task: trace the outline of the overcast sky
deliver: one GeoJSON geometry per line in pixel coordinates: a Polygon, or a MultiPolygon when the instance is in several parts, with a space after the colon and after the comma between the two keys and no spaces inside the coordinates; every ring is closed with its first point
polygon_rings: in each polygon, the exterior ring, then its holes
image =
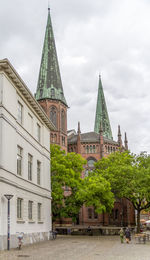
{"type": "MultiPolygon", "coordinates": [[[[144,0],[50,0],[51,15],[61,74],[65,96],[69,107],[68,114],[68,129],[77,129],[77,123],[80,121],[82,132],[93,131],[95,116],[99,74],[101,74],[104,92],[114,139],[117,140],[117,128],[119,123],[123,138],[126,130],[129,143],[129,147],[132,152],[137,153],[141,151],[148,151],[150,154],[150,28],[150,0],[144,0]]],[[[43,45],[48,11],[47,12],[48,0],[32,0],[28,1],[22,0],[1,0],[0,13],[0,59],[8,58],[30,90],[35,93],[36,89],[43,45]]]]}

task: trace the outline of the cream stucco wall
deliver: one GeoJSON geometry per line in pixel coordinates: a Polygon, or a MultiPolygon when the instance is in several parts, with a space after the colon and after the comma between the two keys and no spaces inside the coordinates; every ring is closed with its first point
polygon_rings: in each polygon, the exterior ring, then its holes
{"type": "Polygon", "coordinates": [[[14,195],[10,202],[11,206],[11,246],[15,248],[17,241],[16,236],[16,232],[24,232],[25,243],[30,243],[45,239],[48,235],[49,230],[51,230],[51,203],[50,180],[50,130],[41,119],[29,103],[27,99],[4,73],[0,73],[0,199],[0,249],[6,248],[7,222],[7,201],[4,196],[4,194],[9,193],[14,195]],[[17,175],[17,148],[18,144],[22,149],[22,176],[17,175]],[[17,198],[23,198],[23,207],[22,212],[23,216],[21,220],[17,220],[17,198]],[[33,156],[33,160],[32,181],[28,181],[28,153],[33,156]],[[33,220],[32,222],[28,220],[28,201],[33,200],[33,220]],[[18,121],[18,101],[23,105],[23,122],[21,125],[18,121]],[[37,185],[37,160],[41,162],[41,184],[37,185]],[[37,203],[42,203],[42,219],[40,224],[37,219],[37,203]],[[38,143],[37,134],[37,124],[40,124],[41,134],[41,139],[38,143]],[[29,117],[32,116],[32,128],[29,122],[29,117]]]}

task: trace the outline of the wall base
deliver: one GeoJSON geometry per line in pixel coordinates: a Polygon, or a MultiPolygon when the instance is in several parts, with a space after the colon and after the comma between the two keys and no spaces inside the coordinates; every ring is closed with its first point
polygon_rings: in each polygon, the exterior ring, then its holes
{"type": "MultiPolygon", "coordinates": [[[[35,243],[44,241],[49,240],[50,236],[49,237],[49,232],[35,232],[37,233],[32,233],[24,234],[23,239],[23,245],[35,244],[33,243],[35,243]]],[[[13,235],[12,233],[10,240],[10,248],[17,248],[18,246],[18,237],[17,239],[18,234],[13,235]]],[[[7,236],[0,236],[0,250],[8,249],[7,248],[7,236]]]]}

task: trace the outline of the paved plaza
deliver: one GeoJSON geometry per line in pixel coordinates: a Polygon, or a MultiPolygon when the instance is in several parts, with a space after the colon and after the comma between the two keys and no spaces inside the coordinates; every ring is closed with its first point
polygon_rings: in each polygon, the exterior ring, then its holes
{"type": "Polygon", "coordinates": [[[39,260],[99,260],[150,260],[150,241],[145,244],[137,244],[133,238],[130,244],[121,244],[118,236],[84,236],[59,236],[56,240],[44,242],[34,245],[28,246],[24,246],[21,250],[13,249],[8,252],[6,251],[0,252],[0,260],[16,260],[20,259],[39,260]]]}

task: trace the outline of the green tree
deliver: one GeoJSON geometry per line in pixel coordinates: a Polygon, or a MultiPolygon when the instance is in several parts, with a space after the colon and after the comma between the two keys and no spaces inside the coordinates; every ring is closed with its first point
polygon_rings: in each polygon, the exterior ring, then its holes
{"type": "Polygon", "coordinates": [[[83,159],[79,154],[71,153],[65,154],[65,151],[62,151],[58,145],[51,145],[51,176],[52,198],[52,207],[53,219],[65,217],[70,217],[74,219],[75,220],[79,212],[79,210],[83,203],[78,195],[77,197],[77,195],[82,186],[83,182],[83,179],[81,178],[81,174],[83,170],[83,165],[86,164],[86,160],[83,159]],[[64,190],[65,187],[69,188],[69,192],[65,193],[64,190]]]}
{"type": "Polygon", "coordinates": [[[129,200],[137,211],[137,233],[140,229],[140,214],[141,210],[146,210],[150,209],[150,156],[145,153],[141,153],[140,155],[134,155],[128,152],[117,152],[111,154],[108,158],[104,158],[95,164],[96,169],[94,173],[96,175],[100,175],[106,178],[111,184],[112,190],[117,197],[121,198],[125,198],[129,200]]]}
{"type": "Polygon", "coordinates": [[[83,197],[84,204],[87,206],[93,206],[95,210],[95,212],[99,213],[106,212],[110,212],[114,206],[114,195],[111,191],[111,186],[109,182],[103,177],[100,175],[94,176],[92,172],[89,176],[84,178],[84,180],[82,188],[79,195],[81,198],[82,199],[83,197]]]}
{"type": "Polygon", "coordinates": [[[114,202],[114,197],[111,191],[110,183],[100,175],[95,177],[89,176],[83,179],[81,176],[83,170],[83,166],[87,162],[79,154],[71,153],[65,154],[65,152],[61,150],[59,146],[55,145],[51,145],[51,175],[52,197],[52,205],[53,221],[57,218],[61,219],[63,217],[71,217],[74,221],[77,217],[80,209],[83,204],[87,206],[94,206],[96,212],[99,213],[109,211],[113,208],[114,202]],[[69,192],[65,193],[63,188],[67,186],[69,188],[69,192]]]}

